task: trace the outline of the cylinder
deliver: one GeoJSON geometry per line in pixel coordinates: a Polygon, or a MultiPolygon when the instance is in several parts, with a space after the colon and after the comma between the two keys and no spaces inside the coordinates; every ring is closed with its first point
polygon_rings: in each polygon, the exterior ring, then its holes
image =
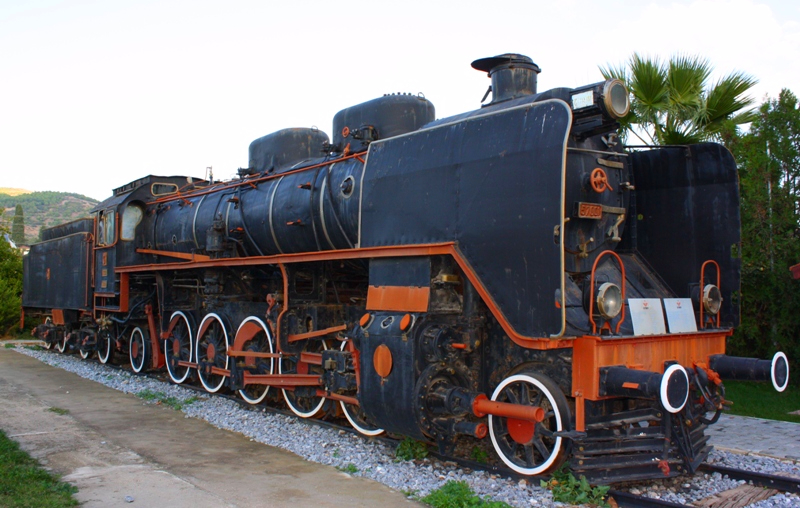
{"type": "Polygon", "coordinates": [[[600,369],[600,378],[599,395],[604,396],[614,396],[653,399],[658,398],[664,408],[671,413],[677,413],[681,411],[688,400],[689,388],[689,379],[686,370],[678,364],[673,364],[668,366],[663,374],[653,372],[630,369],[623,366],[604,367],[600,369]]]}
{"type": "Polygon", "coordinates": [[[714,355],[709,358],[709,367],[720,375],[721,379],[738,380],[763,381],[771,380],[774,388],[780,392],[784,391],[788,385],[789,375],[789,367],[786,355],[782,352],[777,352],[771,360],[721,355],[714,355]]]}

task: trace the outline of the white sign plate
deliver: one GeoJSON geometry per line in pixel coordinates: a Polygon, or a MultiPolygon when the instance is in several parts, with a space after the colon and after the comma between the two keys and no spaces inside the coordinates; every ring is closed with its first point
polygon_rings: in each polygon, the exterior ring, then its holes
{"type": "Polygon", "coordinates": [[[574,110],[580,109],[591,106],[595,103],[594,102],[593,91],[589,90],[572,96],[572,104],[574,110]]]}
{"type": "Polygon", "coordinates": [[[663,300],[665,310],[670,334],[674,333],[697,332],[697,324],[695,318],[694,309],[690,298],[668,298],[663,300]]]}
{"type": "Polygon", "coordinates": [[[628,301],[633,327],[634,335],[651,335],[666,334],[666,329],[661,300],[656,298],[636,299],[631,297],[628,301]]]}

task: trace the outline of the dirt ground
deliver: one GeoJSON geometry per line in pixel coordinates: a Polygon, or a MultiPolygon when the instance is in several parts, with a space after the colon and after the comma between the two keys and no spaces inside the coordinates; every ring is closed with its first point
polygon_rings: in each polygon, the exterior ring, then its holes
{"type": "Polygon", "coordinates": [[[0,427],[26,451],[79,488],[78,498],[86,508],[127,506],[256,507],[268,506],[371,507],[419,506],[399,493],[371,480],[352,477],[333,468],[309,462],[285,451],[250,441],[241,435],[217,429],[202,421],[184,418],[184,414],[165,407],[143,404],[141,400],[44,364],[8,349],[0,348],[0,427]],[[51,408],[66,410],[66,414],[55,413],[51,408]]]}

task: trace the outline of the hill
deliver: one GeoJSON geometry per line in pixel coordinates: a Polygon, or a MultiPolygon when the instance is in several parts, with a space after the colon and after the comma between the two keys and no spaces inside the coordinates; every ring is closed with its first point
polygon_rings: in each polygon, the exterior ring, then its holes
{"type": "Polygon", "coordinates": [[[29,194],[33,191],[26,190],[24,189],[12,188],[8,188],[0,187],[0,194],[5,194],[11,196],[16,196],[24,194],[29,194]]]}
{"type": "Polygon", "coordinates": [[[99,202],[94,199],[80,194],[48,191],[42,192],[32,192],[22,191],[26,192],[14,195],[0,192],[0,208],[5,210],[2,216],[3,225],[10,228],[11,221],[17,204],[22,205],[24,215],[26,244],[35,243],[39,236],[39,232],[42,227],[48,227],[89,216],[89,211],[99,202]]]}

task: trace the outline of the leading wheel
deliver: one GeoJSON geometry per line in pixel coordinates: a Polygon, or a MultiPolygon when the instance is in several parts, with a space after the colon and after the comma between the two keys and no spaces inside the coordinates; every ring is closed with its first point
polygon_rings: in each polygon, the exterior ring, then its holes
{"type": "MultiPolygon", "coordinates": [[[[378,427],[367,422],[366,417],[360,406],[352,404],[348,404],[343,401],[340,401],[341,408],[345,416],[355,430],[364,435],[369,436],[375,436],[384,433],[384,429],[378,427]]],[[[345,350],[348,343],[348,341],[342,341],[341,350],[345,350]]]]}
{"type": "Polygon", "coordinates": [[[147,334],[140,327],[136,327],[131,333],[129,344],[129,354],[131,366],[134,372],[138,373],[143,371],[148,362],[146,361],[150,354],[147,334]]]}
{"type": "MultiPolygon", "coordinates": [[[[236,333],[235,344],[242,344],[242,350],[255,353],[273,353],[272,337],[268,327],[259,317],[251,316],[242,322],[236,333]]],[[[274,373],[274,358],[261,358],[245,357],[243,369],[250,374],[259,375],[274,373]]],[[[250,404],[258,404],[264,400],[269,390],[269,385],[246,385],[238,391],[241,397],[250,404]]]]}
{"type": "Polygon", "coordinates": [[[86,349],[86,345],[85,343],[90,336],[88,333],[80,332],[78,340],[79,346],[78,350],[80,355],[82,359],[87,359],[93,355],[94,351],[90,349],[86,349]]]}
{"type": "Polygon", "coordinates": [[[225,376],[212,372],[213,368],[228,370],[229,359],[227,352],[229,345],[229,340],[226,328],[223,323],[221,317],[214,313],[210,313],[204,317],[200,325],[195,349],[198,367],[198,376],[204,388],[210,393],[215,393],[221,389],[225,381],[225,376]]]}
{"type": "Polygon", "coordinates": [[[193,338],[192,329],[188,317],[182,311],[175,311],[171,317],[169,327],[169,336],[164,344],[165,361],[169,375],[172,381],[179,384],[184,382],[190,374],[190,367],[183,365],[179,365],[179,362],[191,362],[193,357],[193,338]]]}
{"type": "Polygon", "coordinates": [[[536,423],[530,421],[504,417],[488,416],[488,423],[492,443],[495,450],[505,464],[518,473],[528,475],[538,475],[557,468],[563,463],[566,457],[566,444],[563,438],[555,436],[554,432],[566,430],[571,418],[566,398],[563,393],[554,382],[544,375],[533,372],[522,372],[508,377],[498,385],[491,398],[496,401],[540,407],[545,411],[545,417],[543,421],[536,423]]]}
{"type": "MultiPolygon", "coordinates": [[[[316,416],[322,409],[326,399],[315,395],[318,386],[299,386],[292,390],[282,389],[283,396],[292,412],[302,418],[308,418],[316,416]]],[[[279,362],[279,374],[322,374],[322,367],[298,361],[301,354],[284,356],[279,362]]],[[[318,353],[329,348],[324,340],[309,339],[302,351],[318,353]]]]}

